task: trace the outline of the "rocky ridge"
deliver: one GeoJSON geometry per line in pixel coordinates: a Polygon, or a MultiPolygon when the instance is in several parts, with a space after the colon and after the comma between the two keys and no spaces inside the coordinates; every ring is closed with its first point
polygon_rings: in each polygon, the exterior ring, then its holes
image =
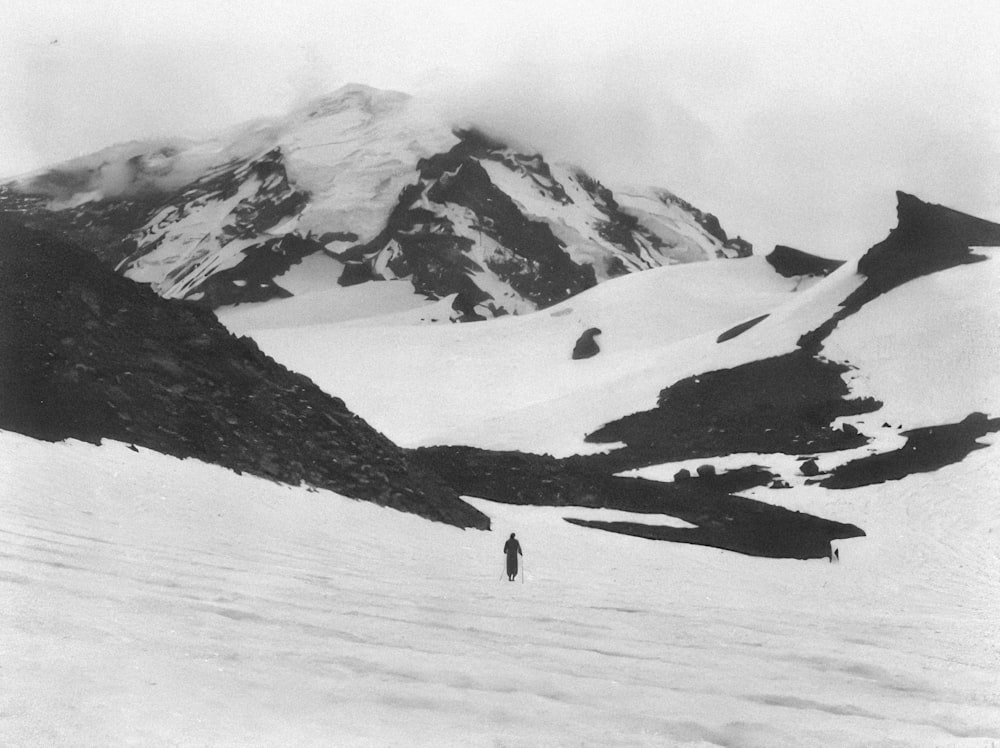
{"type": "Polygon", "coordinates": [[[111,272],[87,252],[37,231],[0,219],[0,427],[49,441],[73,438],[96,443],[107,438],[184,458],[190,457],[293,485],[304,483],[464,527],[489,528],[489,519],[467,504],[433,474],[415,465],[406,453],[302,375],[292,373],[260,352],[249,339],[235,337],[219,324],[212,313],[195,305],[160,298],[147,288],[111,272]]]}

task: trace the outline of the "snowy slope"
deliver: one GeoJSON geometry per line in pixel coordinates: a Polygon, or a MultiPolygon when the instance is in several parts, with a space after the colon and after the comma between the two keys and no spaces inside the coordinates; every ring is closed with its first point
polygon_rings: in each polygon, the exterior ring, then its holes
{"type": "MultiPolygon", "coordinates": [[[[250,334],[263,350],[291,369],[305,373],[327,391],[335,393],[393,440],[406,446],[448,443],[565,454],[595,449],[583,443],[583,436],[611,418],[652,405],[660,388],[683,376],[751,356],[762,357],[791,349],[809,318],[822,322],[859,281],[850,269],[817,283],[816,279],[783,278],[760,256],[718,263],[699,263],[669,267],[614,279],[548,310],[527,316],[496,320],[485,326],[424,325],[433,313],[424,310],[339,324],[312,324],[315,317],[303,315],[301,324],[275,329],[264,313],[253,317],[236,311],[219,313],[221,321],[238,334],[250,334]],[[719,333],[745,320],[775,311],[774,327],[782,328],[783,304],[789,308],[786,334],[769,333],[764,345],[736,339],[722,346],[714,342],[719,333]],[[588,328],[599,327],[601,354],[591,359],[574,361],[570,355],[578,335],[588,328]],[[412,383],[420,382],[419,396],[414,393],[412,383]]],[[[282,319],[295,319],[281,313],[288,300],[268,305],[282,319]]]]}
{"type": "Polygon", "coordinates": [[[461,293],[465,319],[528,312],[551,305],[610,277],[669,264],[750,254],[749,243],[728,237],[715,218],[660,188],[617,193],[572,165],[548,164],[540,154],[521,154],[476,130],[458,131],[422,102],[400,93],[351,84],[279,118],[252,122],[202,142],[163,140],[122,144],[0,185],[0,210],[90,248],[127,276],[152,287],[164,297],[197,300],[214,307],[299,296],[303,277],[314,290],[320,278],[330,294],[343,286],[375,280],[407,279],[417,293],[435,300],[461,293]]]}
{"type": "Polygon", "coordinates": [[[989,261],[953,268],[912,281],[869,303],[857,314],[843,321],[823,348],[827,355],[850,362],[858,368],[850,382],[853,392],[870,395],[886,403],[883,409],[869,417],[917,427],[956,421],[977,410],[992,414],[1000,411],[1000,249],[980,249],[989,261]]]}
{"type": "Polygon", "coordinates": [[[982,490],[1000,480],[997,445],[969,456],[966,463],[883,486],[834,493],[810,486],[793,493],[800,504],[862,522],[869,537],[841,544],[841,564],[754,559],[695,546],[657,543],[575,527],[559,519],[565,510],[476,503],[493,517],[494,532],[463,531],[329,494],[296,489],[119,445],[47,444],[2,432],[0,551],[2,672],[0,740],[4,745],[498,745],[983,746],[1000,740],[1000,671],[995,614],[1000,601],[1000,525],[982,490]],[[526,583],[502,581],[502,540],[515,530],[525,549],[526,583]]]}

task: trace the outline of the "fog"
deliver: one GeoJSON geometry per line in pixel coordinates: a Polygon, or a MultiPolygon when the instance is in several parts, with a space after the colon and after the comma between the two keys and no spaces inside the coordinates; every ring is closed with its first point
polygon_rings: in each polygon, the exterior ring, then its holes
{"type": "Polygon", "coordinates": [[[135,138],[197,136],[255,117],[273,115],[351,81],[401,90],[433,101],[458,122],[474,123],[550,157],[577,162],[604,182],[656,184],[717,215],[729,233],[742,235],[763,252],[778,242],[841,258],[858,254],[894,226],[895,189],[1000,221],[1000,79],[1000,14],[991,3],[969,2],[952,11],[919,2],[848,3],[815,11],[790,2],[738,3],[484,2],[221,2],[208,4],[182,1],[129,5],[117,2],[9,3],[0,60],[0,143],[0,174],[11,176],[135,138]]]}

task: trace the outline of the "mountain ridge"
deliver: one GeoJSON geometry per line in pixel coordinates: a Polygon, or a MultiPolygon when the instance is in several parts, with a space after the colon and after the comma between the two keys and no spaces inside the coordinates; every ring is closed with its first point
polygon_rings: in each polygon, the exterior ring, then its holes
{"type": "Polygon", "coordinates": [[[729,237],[716,218],[662,188],[617,192],[575,167],[549,163],[539,153],[522,153],[474,128],[454,129],[409,95],[350,85],[296,109],[286,117],[250,123],[203,142],[165,140],[126,144],[25,176],[0,187],[0,209],[36,227],[65,235],[168,298],[182,298],[214,307],[286,297],[281,275],[303,272],[294,266],[304,257],[313,257],[348,284],[401,277],[412,281],[415,293],[438,299],[461,293],[468,319],[543,309],[609,277],[677,262],[745,256],[753,251],[748,241],[729,237]]]}

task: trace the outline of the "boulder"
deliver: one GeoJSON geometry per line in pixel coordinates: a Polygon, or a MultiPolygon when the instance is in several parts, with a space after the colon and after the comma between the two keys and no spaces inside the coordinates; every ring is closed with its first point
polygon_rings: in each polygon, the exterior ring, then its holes
{"type": "Polygon", "coordinates": [[[602,334],[600,328],[589,328],[580,337],[575,344],[572,356],[573,360],[589,358],[594,356],[600,352],[600,348],[594,339],[596,335],[602,334]]]}
{"type": "Polygon", "coordinates": [[[800,471],[802,475],[811,477],[819,474],[820,472],[815,459],[809,459],[801,464],[800,471]]]}

